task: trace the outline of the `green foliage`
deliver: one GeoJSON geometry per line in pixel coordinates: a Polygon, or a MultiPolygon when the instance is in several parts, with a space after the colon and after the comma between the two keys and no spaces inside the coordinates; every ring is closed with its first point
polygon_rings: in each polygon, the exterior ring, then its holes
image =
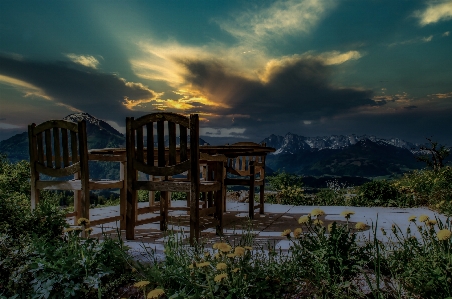
{"type": "Polygon", "coordinates": [[[298,205],[303,204],[304,199],[303,188],[303,184],[302,177],[294,174],[290,174],[283,171],[281,172],[275,172],[275,174],[267,177],[270,187],[270,189],[276,191],[276,194],[267,198],[267,202],[271,203],[284,204],[291,204],[298,205]]]}
{"type": "Polygon", "coordinates": [[[64,239],[60,242],[50,243],[41,238],[33,240],[33,245],[35,249],[36,255],[30,259],[30,270],[34,279],[30,282],[34,298],[60,298],[58,297],[71,298],[90,297],[95,298],[102,294],[113,291],[109,284],[110,290],[106,287],[110,281],[115,279],[129,272],[126,266],[129,259],[126,254],[127,249],[122,242],[107,238],[103,241],[93,238],[82,239],[79,235],[80,231],[74,230],[68,232],[64,239]]]}
{"type": "Polygon", "coordinates": [[[448,215],[452,215],[452,167],[446,166],[436,171],[434,170],[419,170],[406,174],[399,180],[394,183],[397,188],[408,197],[412,198],[417,205],[427,205],[440,211],[448,215]]]}
{"type": "Polygon", "coordinates": [[[402,284],[409,295],[416,295],[420,298],[444,298],[452,296],[452,239],[443,240],[439,240],[437,236],[437,231],[441,229],[451,230],[449,219],[444,223],[439,219],[434,219],[428,220],[423,223],[415,222],[411,223],[408,230],[404,233],[397,227],[393,228],[393,235],[390,235],[386,241],[386,246],[382,246],[383,254],[385,257],[383,271],[390,273],[394,277],[402,284]]]}
{"type": "Polygon", "coordinates": [[[404,201],[401,194],[395,186],[391,183],[385,180],[381,180],[379,181],[373,181],[366,183],[359,187],[357,193],[359,194],[351,200],[351,205],[360,206],[384,206],[386,207],[403,206],[404,201]]]}
{"type": "Polygon", "coordinates": [[[314,224],[311,220],[303,225],[304,232],[295,238],[287,237],[293,241],[291,249],[295,265],[300,270],[298,274],[307,279],[310,283],[315,294],[321,294],[322,298],[332,298],[344,296],[357,297],[357,288],[351,286],[351,280],[361,272],[363,267],[369,263],[370,259],[368,253],[370,247],[368,242],[365,246],[358,245],[357,234],[350,229],[347,225],[339,225],[334,221],[329,228],[329,234],[326,234],[326,228],[320,224],[314,224]]]}

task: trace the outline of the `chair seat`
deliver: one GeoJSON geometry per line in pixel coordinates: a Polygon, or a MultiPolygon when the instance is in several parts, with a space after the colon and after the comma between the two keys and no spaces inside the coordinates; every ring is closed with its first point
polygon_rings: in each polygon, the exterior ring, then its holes
{"type": "MultiPolygon", "coordinates": [[[[133,182],[133,188],[139,190],[165,191],[174,192],[190,192],[191,182],[187,181],[177,180],[179,181],[170,180],[172,181],[139,181],[133,182]]],[[[220,182],[214,181],[200,181],[200,192],[204,192],[215,191],[220,190],[222,185],[220,182]]]]}
{"type": "MultiPolygon", "coordinates": [[[[42,190],[42,189],[55,190],[82,190],[81,180],[59,181],[43,181],[41,180],[36,182],[36,188],[42,190]]],[[[89,181],[89,189],[114,189],[123,188],[125,182],[114,180],[102,180],[100,181],[89,181]]]]}

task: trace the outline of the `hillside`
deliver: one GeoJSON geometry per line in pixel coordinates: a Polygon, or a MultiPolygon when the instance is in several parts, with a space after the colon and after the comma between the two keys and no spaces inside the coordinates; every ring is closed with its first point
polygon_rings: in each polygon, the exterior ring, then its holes
{"type": "Polygon", "coordinates": [[[266,145],[277,148],[276,152],[267,157],[267,166],[275,170],[281,170],[302,175],[322,176],[322,175],[345,176],[375,177],[382,176],[397,176],[409,170],[420,168],[426,166],[416,161],[415,154],[418,148],[415,144],[395,139],[389,141],[365,136],[354,136],[304,137],[289,133],[285,137],[272,135],[265,139],[266,145]]]}

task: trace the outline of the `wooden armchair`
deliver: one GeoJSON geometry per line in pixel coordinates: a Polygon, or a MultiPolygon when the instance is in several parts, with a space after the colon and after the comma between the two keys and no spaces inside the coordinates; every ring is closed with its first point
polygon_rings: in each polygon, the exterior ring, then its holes
{"type": "Polygon", "coordinates": [[[199,240],[200,230],[200,218],[212,214],[216,220],[217,232],[222,230],[223,184],[223,171],[226,158],[203,155],[203,160],[207,161],[210,168],[214,173],[212,180],[200,180],[199,126],[199,119],[197,114],[193,114],[188,117],[173,113],[153,113],[141,117],[135,120],[132,116],[126,119],[127,184],[127,202],[126,239],[134,239],[135,226],[160,221],[160,230],[167,230],[168,210],[184,210],[190,212],[190,243],[193,244],[195,239],[199,240]],[[159,206],[151,206],[138,209],[137,204],[137,190],[160,191],[160,201],[159,206]],[[169,192],[184,192],[188,194],[187,202],[189,207],[169,207],[169,192]],[[215,192],[215,203],[206,208],[200,207],[200,192],[215,192]],[[158,212],[159,215],[137,221],[137,215],[158,212]],[[151,179],[139,179],[138,172],[148,175],[151,179]],[[168,147],[165,146],[165,135],[169,135],[169,142],[168,147]],[[188,134],[190,138],[190,146],[188,146],[188,134]],[[175,145],[178,138],[180,146],[175,145]],[[146,143],[144,138],[146,132],[146,143]]]}
{"type": "MultiPolygon", "coordinates": [[[[39,201],[40,190],[74,190],[74,212],[66,214],[67,217],[75,216],[74,224],[76,224],[78,219],[82,217],[89,220],[90,196],[90,190],[97,189],[110,189],[123,188],[125,182],[121,181],[93,181],[89,179],[88,156],[86,129],[85,120],[78,123],[61,120],[50,120],[39,125],[33,124],[29,125],[28,129],[31,177],[31,206],[33,210],[39,201]],[[74,179],[70,180],[42,180],[40,174],[55,178],[60,178],[74,175],[74,179]]],[[[123,219],[121,215],[120,216],[112,217],[91,222],[91,226],[123,219]]]]}
{"type": "MultiPolygon", "coordinates": [[[[226,167],[225,189],[227,185],[234,185],[249,186],[249,215],[250,219],[254,219],[254,210],[259,208],[260,214],[264,214],[264,199],[265,177],[265,155],[245,155],[234,158],[229,158],[226,167]],[[254,204],[255,189],[258,185],[260,189],[260,203],[257,205],[254,204]]],[[[233,146],[238,146],[257,147],[265,146],[265,144],[259,144],[251,142],[241,142],[230,145],[233,146]]]]}

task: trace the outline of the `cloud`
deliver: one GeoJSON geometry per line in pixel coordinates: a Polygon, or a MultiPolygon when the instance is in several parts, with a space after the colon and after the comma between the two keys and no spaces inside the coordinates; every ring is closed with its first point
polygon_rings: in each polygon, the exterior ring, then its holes
{"type": "Polygon", "coordinates": [[[417,43],[425,43],[433,41],[434,35],[429,35],[431,36],[421,37],[417,37],[412,39],[401,41],[395,42],[388,45],[388,47],[392,47],[400,45],[414,44],[417,43]]]}
{"type": "MultiPolygon", "coordinates": [[[[261,76],[261,80],[243,77],[228,71],[228,67],[217,61],[184,61],[188,74],[185,79],[195,89],[213,101],[226,104],[229,108],[223,108],[223,115],[233,115],[246,113],[250,117],[244,118],[234,118],[234,123],[230,117],[229,124],[239,128],[247,128],[254,127],[256,131],[267,125],[296,122],[301,119],[314,120],[331,117],[364,106],[376,106],[385,104],[371,99],[372,91],[353,88],[334,87],[330,82],[332,71],[332,66],[326,65],[322,59],[310,57],[291,57],[286,59],[270,62],[261,76]]],[[[227,122],[226,118],[212,121],[222,126],[227,122]]],[[[250,135],[249,128],[245,134],[250,135]]]]}
{"type": "Polygon", "coordinates": [[[421,26],[423,26],[441,21],[448,20],[452,18],[452,1],[448,0],[449,1],[442,1],[437,4],[430,4],[425,10],[421,11],[417,11],[415,15],[419,18],[419,22],[421,26]]]}
{"type": "Polygon", "coordinates": [[[71,63],[63,63],[59,62],[51,63],[12,59],[12,58],[0,56],[0,74],[4,81],[20,86],[25,90],[33,90],[58,105],[69,107],[73,111],[87,111],[99,118],[123,122],[125,115],[135,115],[134,103],[144,101],[157,100],[160,94],[139,83],[128,82],[116,75],[98,72],[86,67],[71,63]]]}
{"type": "Polygon", "coordinates": [[[287,35],[292,35],[300,33],[309,33],[314,28],[330,9],[336,6],[336,1],[330,0],[293,0],[283,1],[274,1],[269,7],[253,7],[247,10],[237,13],[231,20],[225,21],[218,21],[221,28],[229,33],[243,42],[253,44],[265,42],[271,39],[277,39],[287,35]]]}
{"type": "Polygon", "coordinates": [[[5,123],[0,122],[0,129],[17,129],[21,127],[16,125],[5,123]]]}
{"type": "Polygon", "coordinates": [[[66,54],[66,56],[73,62],[90,68],[97,69],[97,68],[100,63],[94,56],[86,55],[79,55],[72,53],[66,54]]]}
{"type": "Polygon", "coordinates": [[[432,97],[438,98],[439,99],[452,98],[452,92],[448,92],[450,93],[441,93],[429,95],[432,97]]]}
{"type": "Polygon", "coordinates": [[[442,36],[445,37],[449,36],[451,34],[449,33],[451,32],[447,31],[443,33],[442,36]]]}

